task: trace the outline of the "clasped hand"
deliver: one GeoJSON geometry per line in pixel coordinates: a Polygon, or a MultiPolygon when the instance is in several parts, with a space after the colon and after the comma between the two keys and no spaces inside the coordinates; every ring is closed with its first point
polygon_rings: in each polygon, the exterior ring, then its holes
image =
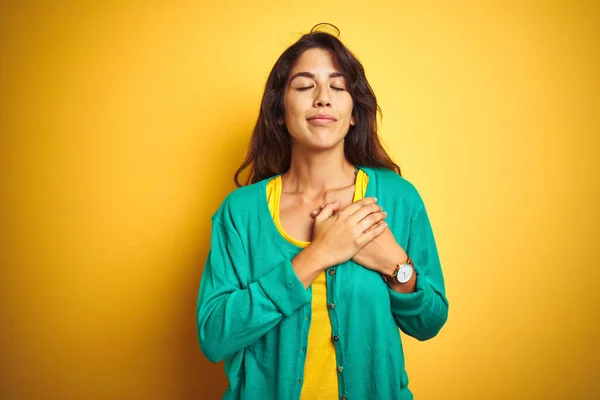
{"type": "Polygon", "coordinates": [[[350,259],[366,268],[388,275],[393,273],[397,264],[405,261],[407,257],[405,252],[395,239],[385,220],[387,213],[376,203],[377,199],[373,198],[364,198],[341,209],[339,200],[322,206],[320,210],[313,211],[312,215],[315,219],[312,245],[324,248],[325,262],[327,266],[337,265],[350,259]]]}

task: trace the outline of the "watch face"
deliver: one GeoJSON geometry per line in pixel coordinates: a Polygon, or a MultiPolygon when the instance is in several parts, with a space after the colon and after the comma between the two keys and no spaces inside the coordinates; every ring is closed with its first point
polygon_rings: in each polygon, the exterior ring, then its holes
{"type": "Polygon", "coordinates": [[[401,265],[397,273],[397,278],[400,283],[404,283],[408,281],[409,281],[412,276],[413,272],[413,268],[410,264],[406,263],[402,265],[401,265]]]}

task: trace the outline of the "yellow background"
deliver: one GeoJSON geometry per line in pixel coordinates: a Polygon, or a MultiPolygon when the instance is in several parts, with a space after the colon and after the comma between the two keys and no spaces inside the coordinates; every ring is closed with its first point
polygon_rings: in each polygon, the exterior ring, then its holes
{"type": "Polygon", "coordinates": [[[360,57],[383,110],[382,139],[402,168],[404,176],[416,185],[426,202],[437,239],[451,305],[449,321],[437,338],[423,343],[404,337],[411,386],[418,399],[590,399],[599,397],[600,328],[598,171],[599,132],[600,8],[595,1],[516,1],[288,2],[265,0],[249,2],[81,2],[3,1],[0,7],[0,158],[1,199],[0,298],[0,398],[9,399],[219,399],[226,385],[221,365],[207,363],[198,348],[195,329],[195,302],[210,233],[210,216],[233,186],[231,177],[243,157],[268,72],[281,52],[316,23],[329,20],[341,29],[343,41],[360,57]]]}

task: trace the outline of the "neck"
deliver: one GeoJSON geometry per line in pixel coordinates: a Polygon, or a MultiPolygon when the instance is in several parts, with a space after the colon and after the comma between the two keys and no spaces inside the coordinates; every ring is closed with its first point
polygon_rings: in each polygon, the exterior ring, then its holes
{"type": "Polygon", "coordinates": [[[291,161],[289,170],[282,177],[285,188],[285,192],[291,193],[306,192],[323,192],[348,186],[353,184],[355,180],[355,168],[345,157],[342,145],[330,151],[317,152],[313,151],[308,152],[292,151],[291,161]]]}

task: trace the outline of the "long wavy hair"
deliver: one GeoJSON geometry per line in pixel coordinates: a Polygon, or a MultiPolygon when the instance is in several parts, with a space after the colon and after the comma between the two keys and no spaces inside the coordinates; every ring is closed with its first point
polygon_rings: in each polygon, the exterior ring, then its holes
{"type": "MultiPolygon", "coordinates": [[[[377,114],[381,115],[381,110],[377,103],[375,94],[367,80],[363,66],[353,54],[336,36],[318,29],[322,24],[318,24],[283,52],[276,62],[268,77],[262,99],[258,118],[252,134],[247,154],[243,162],[234,175],[234,183],[240,188],[240,174],[248,168],[245,184],[251,184],[287,171],[290,167],[292,150],[290,136],[285,125],[279,123],[284,117],[284,96],[287,80],[294,64],[305,51],[316,48],[330,51],[337,65],[347,82],[348,91],[353,101],[352,115],[356,124],[350,127],[344,141],[345,158],[354,165],[369,167],[378,167],[390,169],[401,175],[400,167],[392,160],[383,147],[378,137],[377,114]]],[[[339,30],[331,24],[326,24],[334,27],[339,34],[339,30]]]]}

